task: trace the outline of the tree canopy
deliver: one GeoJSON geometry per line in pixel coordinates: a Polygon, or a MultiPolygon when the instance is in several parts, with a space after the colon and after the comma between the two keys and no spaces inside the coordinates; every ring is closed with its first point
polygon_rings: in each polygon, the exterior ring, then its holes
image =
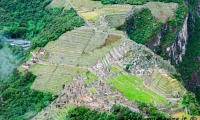
{"type": "Polygon", "coordinates": [[[46,6],[52,1],[50,0],[1,0],[0,3],[0,30],[4,30],[4,36],[5,36],[13,38],[20,38],[30,40],[32,40],[32,49],[38,46],[41,47],[45,45],[50,41],[57,39],[61,34],[65,32],[73,29],[74,27],[78,27],[84,25],[84,21],[77,15],[75,10],[74,9],[66,10],[62,7],[58,8],[46,8],[46,6]]]}

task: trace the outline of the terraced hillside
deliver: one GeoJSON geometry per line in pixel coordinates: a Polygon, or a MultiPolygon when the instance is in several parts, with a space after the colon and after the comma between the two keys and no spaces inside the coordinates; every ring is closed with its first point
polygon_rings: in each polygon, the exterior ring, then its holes
{"type": "MultiPolygon", "coordinates": [[[[174,87],[177,87],[176,91],[178,96],[173,96],[173,92],[169,93],[171,95],[168,99],[164,93],[157,92],[165,88],[165,86],[160,86],[158,90],[153,89],[155,88],[153,84],[148,86],[145,84],[145,80],[147,80],[145,76],[149,73],[148,70],[161,71],[165,71],[171,73],[176,72],[174,68],[167,62],[163,61],[162,58],[156,55],[149,50],[143,45],[139,45],[130,40],[125,40],[117,46],[112,49],[102,57],[95,63],[90,65],[85,72],[81,73],[74,77],[71,83],[66,84],[60,95],[58,99],[47,108],[36,116],[34,119],[40,119],[38,118],[46,119],[55,118],[51,115],[51,111],[55,111],[60,108],[73,104],[77,106],[82,105],[86,106],[92,109],[103,111],[109,111],[113,104],[118,104],[129,107],[132,111],[139,111],[137,105],[136,100],[149,103],[152,103],[157,106],[161,110],[171,114],[178,112],[183,111],[180,99],[182,95],[182,91],[186,91],[182,87],[177,81],[173,84],[172,78],[168,76],[169,77],[158,79],[164,83],[167,81],[171,80],[168,84],[174,85],[174,87]],[[132,53],[133,49],[141,49],[138,51],[133,51],[141,55],[147,52],[152,55],[152,59],[149,59],[150,65],[146,67],[146,71],[141,72],[142,69],[137,69],[132,73],[127,73],[124,69],[128,63],[125,58],[130,57],[136,61],[140,60],[135,67],[140,68],[145,61],[141,61],[140,57],[134,57],[134,54],[132,53]],[[170,104],[173,104],[168,111],[164,108],[170,104]],[[160,66],[160,68],[155,68],[156,64],[160,66]],[[45,113],[49,116],[44,116],[45,113]],[[155,60],[160,62],[154,62],[155,60]]],[[[149,80],[157,82],[157,77],[152,71],[152,76],[156,76],[156,79],[151,79],[149,80]]],[[[158,74],[167,75],[164,73],[160,73],[158,74]]],[[[145,57],[148,58],[148,56],[145,57]]]]}
{"type": "Polygon", "coordinates": [[[62,35],[58,40],[54,42],[50,42],[44,49],[49,53],[49,58],[45,61],[48,62],[53,63],[57,64],[57,63],[65,65],[70,65],[85,66],[89,65],[93,63],[101,57],[112,48],[112,47],[117,45],[121,41],[120,38],[115,42],[112,44],[108,46],[103,46],[102,45],[106,42],[106,38],[110,35],[108,34],[99,32],[95,32],[95,31],[89,28],[78,28],[70,32],[68,32],[62,35]],[[101,45],[102,47],[100,48],[99,48],[101,45]]]}
{"type": "Polygon", "coordinates": [[[126,34],[109,27],[116,26],[115,22],[110,22],[108,21],[116,19],[113,14],[122,13],[124,18],[132,8],[133,6],[128,5],[128,10],[125,5],[113,5],[110,7],[103,5],[99,2],[85,0],[81,1],[75,0],[72,1],[68,1],[71,6],[75,8],[81,17],[83,17],[86,22],[85,26],[75,29],[60,36],[58,40],[50,42],[41,50],[45,51],[36,64],[31,67],[30,71],[31,71],[38,76],[32,86],[33,89],[39,90],[45,92],[50,92],[54,94],[58,94],[59,96],[51,105],[39,113],[34,119],[55,119],[57,116],[51,112],[53,111],[57,111],[71,104],[78,106],[83,105],[96,110],[109,112],[113,104],[118,104],[129,107],[131,110],[139,112],[136,100],[139,101],[153,104],[161,110],[171,114],[183,111],[181,103],[181,98],[185,90],[177,80],[171,78],[170,75],[176,73],[175,67],[171,66],[169,62],[165,61],[160,57],[156,55],[149,49],[142,45],[138,44],[127,38],[126,34]],[[172,104],[172,105],[168,111],[164,108],[172,104]],[[104,19],[104,15],[108,15],[107,18],[108,24],[104,19]],[[91,22],[99,21],[100,25],[91,22]]]}
{"type": "Polygon", "coordinates": [[[63,85],[72,81],[73,77],[74,77],[96,61],[105,55],[105,53],[109,52],[109,50],[118,45],[123,39],[123,37],[107,33],[100,32],[96,32],[93,30],[89,28],[84,26],[85,27],[77,28],[72,31],[66,33],[59,37],[59,39],[55,41],[50,42],[42,49],[45,50],[45,54],[41,55],[39,53],[36,55],[38,60],[37,64],[32,66],[30,70],[32,72],[36,75],[38,76],[33,84],[31,88],[37,90],[39,90],[45,92],[50,92],[54,94],[59,94],[59,92],[62,88],[62,84],[63,85]]]}
{"type": "Polygon", "coordinates": [[[37,90],[45,92],[49,92],[55,94],[60,94],[60,92],[62,89],[64,83],[66,84],[71,82],[72,81],[74,76],[75,76],[84,70],[83,68],[71,67],[66,66],[62,66],[48,65],[37,64],[32,68],[29,70],[34,73],[37,77],[31,87],[31,89],[37,90]]]}
{"type": "Polygon", "coordinates": [[[154,101],[159,104],[166,104],[164,97],[160,96],[157,94],[146,88],[143,84],[142,80],[138,78],[133,75],[129,74],[130,75],[121,74],[116,75],[118,76],[108,79],[108,82],[112,83],[116,88],[117,89],[122,92],[122,94],[128,98],[128,99],[133,100],[137,100],[142,101],[148,103],[150,103],[154,101]]]}
{"type": "Polygon", "coordinates": [[[146,78],[146,82],[148,82],[146,84],[156,91],[160,94],[161,94],[167,98],[173,98],[173,96],[177,96],[177,98],[179,94],[184,94],[185,90],[184,89],[176,79],[173,79],[169,76],[163,71],[161,70],[157,70],[159,71],[153,71],[155,72],[151,75],[153,76],[149,76],[147,77],[152,77],[151,80],[148,80],[148,78],[146,78]]]}

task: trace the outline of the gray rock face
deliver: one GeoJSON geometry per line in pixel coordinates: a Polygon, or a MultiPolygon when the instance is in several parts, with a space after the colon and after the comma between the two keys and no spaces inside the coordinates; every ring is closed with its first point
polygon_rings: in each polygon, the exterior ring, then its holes
{"type": "Polygon", "coordinates": [[[152,38],[151,42],[150,42],[145,45],[155,53],[157,53],[158,52],[157,47],[160,46],[161,39],[162,37],[161,32],[159,33],[153,38],[152,38]]]}
{"type": "Polygon", "coordinates": [[[188,19],[188,14],[187,17],[186,17],[183,25],[182,28],[177,35],[176,40],[176,41],[166,48],[166,53],[168,54],[169,58],[168,60],[170,61],[174,60],[177,65],[178,62],[182,62],[182,59],[185,54],[186,50],[186,47],[188,39],[187,23],[188,19]]]}
{"type": "Polygon", "coordinates": [[[161,51],[165,53],[167,55],[169,63],[170,62],[175,61],[176,65],[178,62],[182,62],[182,59],[184,55],[185,55],[187,42],[188,38],[187,23],[188,19],[188,15],[187,15],[184,22],[182,27],[181,29],[176,36],[176,37],[175,41],[166,47],[161,50],[159,48],[161,44],[162,40],[162,38],[165,36],[165,32],[169,29],[167,24],[164,24],[160,33],[159,33],[150,40],[152,41],[148,43],[145,45],[155,53],[160,54],[159,52],[161,51]],[[163,50],[164,49],[166,50],[163,50]]]}

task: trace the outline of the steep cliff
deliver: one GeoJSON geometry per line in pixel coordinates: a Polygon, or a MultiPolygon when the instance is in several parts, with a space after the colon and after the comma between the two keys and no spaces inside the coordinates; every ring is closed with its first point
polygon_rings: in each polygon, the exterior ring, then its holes
{"type": "Polygon", "coordinates": [[[162,40],[166,37],[166,32],[168,31],[172,31],[172,30],[168,24],[169,23],[165,23],[162,27],[162,28],[159,33],[152,38],[149,43],[146,43],[146,46],[152,50],[154,52],[158,54],[165,54],[166,59],[170,62],[178,64],[178,62],[182,62],[182,59],[185,54],[186,50],[186,46],[188,41],[188,29],[187,31],[188,25],[187,26],[188,18],[188,14],[185,18],[185,19],[180,31],[176,33],[176,37],[174,41],[171,43],[167,45],[164,45],[162,40]]]}
{"type": "Polygon", "coordinates": [[[200,13],[200,0],[196,0],[192,1],[189,1],[188,5],[189,9],[188,24],[188,41],[186,53],[184,59],[183,57],[183,61],[178,65],[177,64],[177,69],[180,73],[186,87],[189,91],[193,91],[196,95],[196,97],[199,103],[200,103],[200,48],[199,50],[200,46],[200,13]]]}
{"type": "Polygon", "coordinates": [[[155,15],[150,8],[148,9],[144,8],[138,11],[134,11],[133,15],[129,16],[126,20],[125,24],[121,27],[118,28],[124,30],[127,32],[127,33],[130,39],[131,39],[137,43],[143,44],[147,47],[149,48],[155,53],[162,56],[163,58],[173,64],[177,64],[182,61],[183,56],[185,55],[186,47],[188,40],[188,24],[187,26],[188,18],[188,14],[186,5],[183,1],[183,3],[179,3],[179,7],[175,10],[174,11],[174,15],[173,17],[169,17],[164,21],[160,21],[155,15]]]}

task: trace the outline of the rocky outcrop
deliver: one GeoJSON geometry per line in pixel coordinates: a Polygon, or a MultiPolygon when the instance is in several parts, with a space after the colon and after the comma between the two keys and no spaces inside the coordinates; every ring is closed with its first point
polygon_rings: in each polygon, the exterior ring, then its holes
{"type": "Polygon", "coordinates": [[[161,53],[166,55],[168,59],[169,62],[175,62],[177,64],[178,62],[182,62],[182,59],[185,54],[186,50],[186,48],[188,37],[188,29],[187,31],[188,26],[187,23],[188,19],[188,15],[187,15],[184,22],[182,27],[180,31],[177,33],[175,41],[168,45],[166,47],[162,45],[162,40],[165,36],[166,35],[166,31],[170,29],[167,23],[163,25],[161,31],[155,36],[150,40],[152,41],[148,43],[145,45],[155,53],[157,54],[161,54],[161,53]]]}
{"type": "Polygon", "coordinates": [[[185,55],[187,42],[188,38],[188,32],[187,28],[188,28],[187,24],[188,18],[188,14],[187,17],[186,17],[181,30],[178,33],[176,37],[176,41],[166,48],[166,52],[169,57],[169,59],[168,59],[170,62],[174,60],[177,65],[178,62],[182,62],[183,56],[185,55]]]}

